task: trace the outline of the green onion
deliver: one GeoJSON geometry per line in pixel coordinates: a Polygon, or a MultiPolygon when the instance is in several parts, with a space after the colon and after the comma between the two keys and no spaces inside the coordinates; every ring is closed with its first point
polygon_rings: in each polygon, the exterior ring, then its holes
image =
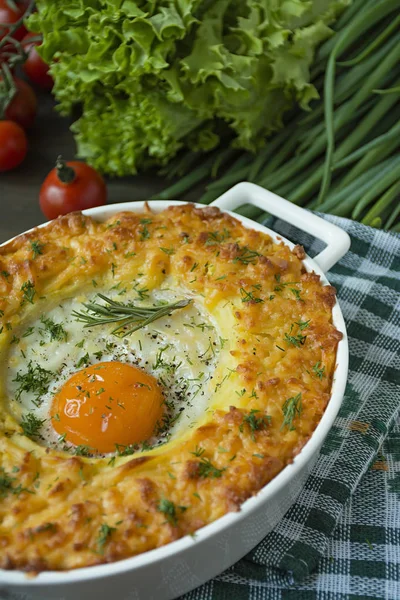
{"type": "MultiPolygon", "coordinates": [[[[371,225],[374,219],[389,206],[396,198],[400,197],[400,174],[399,177],[399,181],[395,182],[384,194],[369,211],[366,216],[362,219],[362,223],[367,225],[371,225]]],[[[400,211],[400,204],[398,202],[397,211],[400,211]]]]}
{"type": "MultiPolygon", "coordinates": [[[[400,215],[399,164],[398,150],[400,146],[400,35],[399,31],[400,17],[398,0],[354,0],[337,21],[334,27],[336,34],[324,43],[318,51],[311,75],[313,83],[323,96],[323,100],[314,100],[307,116],[298,107],[287,114],[284,128],[270,137],[256,154],[225,148],[214,151],[200,160],[200,153],[187,153],[173,162],[171,169],[174,175],[198,165],[177,183],[169,187],[158,198],[184,197],[189,191],[200,189],[200,203],[208,204],[237,182],[244,180],[252,181],[297,204],[343,216],[356,218],[371,226],[397,230],[400,215]]],[[[257,208],[242,205],[237,211],[261,222],[266,216],[257,208]]]]}
{"type": "Polygon", "coordinates": [[[400,93],[400,85],[394,86],[396,87],[385,89],[379,89],[373,90],[374,93],[383,95],[390,94],[396,94],[400,93]]]}
{"type": "MultiPolygon", "coordinates": [[[[396,219],[400,214],[400,202],[397,202],[397,205],[393,211],[391,215],[387,220],[387,221],[384,226],[384,230],[389,230],[394,224],[396,220],[396,219]]],[[[388,190],[387,194],[391,193],[392,188],[389,189],[391,190],[388,190]]],[[[397,197],[399,197],[399,193],[397,193],[397,197]]],[[[396,195],[394,195],[394,199],[396,199],[396,195]]],[[[398,188],[396,191],[398,192],[398,188]]]]}
{"type": "Polygon", "coordinates": [[[400,135],[400,121],[398,124],[392,127],[390,131],[380,136],[369,142],[350,154],[345,158],[335,163],[333,167],[334,169],[338,169],[347,166],[352,163],[359,158],[364,156],[368,152],[373,149],[382,145],[393,139],[399,139],[400,135]]]}
{"type": "Polygon", "coordinates": [[[381,172],[379,180],[371,186],[367,193],[359,200],[352,213],[352,218],[356,218],[360,216],[364,208],[368,206],[374,199],[378,195],[386,190],[390,186],[398,180],[400,176],[400,155],[393,161],[389,171],[385,173],[381,172]]]}
{"type": "Polygon", "coordinates": [[[367,46],[363,51],[354,58],[343,62],[338,62],[339,65],[347,67],[352,66],[358,64],[372,53],[383,41],[387,39],[388,36],[400,26],[400,15],[395,19],[374,39],[372,43],[367,46]]]}

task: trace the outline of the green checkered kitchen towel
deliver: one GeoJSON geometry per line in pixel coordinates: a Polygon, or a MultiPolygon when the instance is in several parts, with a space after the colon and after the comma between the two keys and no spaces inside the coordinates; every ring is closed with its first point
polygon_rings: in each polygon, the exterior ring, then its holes
{"type": "MultiPolygon", "coordinates": [[[[296,502],[273,531],[250,553],[230,569],[206,584],[183,596],[182,600],[333,600],[369,598],[391,600],[400,600],[400,423],[397,419],[400,397],[400,236],[373,229],[349,220],[323,215],[328,220],[345,229],[353,239],[350,251],[328,274],[329,281],[338,289],[338,299],[346,321],[350,350],[350,364],[347,388],[342,407],[314,468],[296,502]]],[[[303,244],[311,257],[321,250],[321,243],[281,221],[269,220],[265,223],[292,241],[303,244]]]]}

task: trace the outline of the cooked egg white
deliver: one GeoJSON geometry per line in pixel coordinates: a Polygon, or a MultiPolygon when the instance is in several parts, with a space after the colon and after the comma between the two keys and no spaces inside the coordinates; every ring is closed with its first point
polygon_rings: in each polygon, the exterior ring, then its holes
{"type": "Polygon", "coordinates": [[[137,287],[128,291],[119,286],[114,289],[98,289],[75,298],[64,299],[41,314],[15,334],[9,351],[6,380],[9,409],[20,423],[28,414],[32,414],[43,422],[35,441],[54,448],[73,451],[74,447],[53,428],[51,413],[53,398],[72,375],[90,365],[112,361],[117,361],[139,367],[156,379],[162,391],[165,405],[165,426],[146,441],[146,447],[158,445],[175,438],[196,424],[207,409],[212,390],[212,380],[221,346],[221,336],[216,322],[201,304],[198,298],[186,307],[158,320],[122,339],[111,333],[116,324],[86,327],[72,314],[84,310],[83,303],[97,301],[97,293],[101,293],[114,300],[125,303],[132,302],[146,306],[164,303],[173,303],[188,296],[183,290],[158,289],[153,292],[138,292],[137,287]]]}

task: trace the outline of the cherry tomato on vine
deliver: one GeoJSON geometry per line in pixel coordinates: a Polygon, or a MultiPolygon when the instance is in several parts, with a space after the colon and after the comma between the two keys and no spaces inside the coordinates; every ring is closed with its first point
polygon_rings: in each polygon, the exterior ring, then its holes
{"type": "Polygon", "coordinates": [[[6,121],[0,121],[0,172],[3,172],[11,170],[19,165],[24,159],[26,155],[28,146],[25,133],[21,126],[12,121],[4,120],[6,121]]]}
{"type": "Polygon", "coordinates": [[[107,198],[107,190],[105,182],[99,173],[94,169],[85,163],[78,161],[73,161],[65,162],[60,156],[56,163],[56,167],[48,174],[41,187],[40,192],[39,199],[41,210],[48,219],[53,219],[60,215],[66,214],[70,212],[105,205],[107,198]]]}
{"type": "Polygon", "coordinates": [[[35,119],[37,111],[37,98],[35,93],[29,84],[17,77],[13,77],[17,91],[10,103],[5,111],[5,118],[15,122],[22,126],[25,129],[30,128],[35,119]]]}
{"type": "MultiPolygon", "coordinates": [[[[7,0],[0,0],[0,23],[6,25],[11,26],[21,18],[26,10],[26,6],[18,6],[16,10],[11,7],[7,2],[7,0]]],[[[13,34],[13,38],[19,41],[26,35],[27,31],[25,27],[22,24],[13,34]]],[[[0,27],[0,40],[3,39],[8,32],[8,28],[0,27]]]]}
{"type": "Polygon", "coordinates": [[[22,42],[23,47],[28,56],[23,65],[23,70],[30,79],[32,81],[45,90],[51,90],[54,83],[53,79],[49,73],[49,66],[45,63],[36,50],[36,46],[42,45],[41,42],[37,40],[32,42],[31,40],[37,38],[37,34],[31,33],[25,36],[22,42]]]}

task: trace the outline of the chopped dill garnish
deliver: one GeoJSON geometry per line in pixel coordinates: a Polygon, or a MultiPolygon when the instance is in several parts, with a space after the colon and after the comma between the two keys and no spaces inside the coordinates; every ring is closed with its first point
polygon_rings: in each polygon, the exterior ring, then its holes
{"type": "Polygon", "coordinates": [[[33,365],[32,360],[28,364],[28,370],[24,373],[18,372],[15,379],[13,381],[20,384],[16,392],[16,400],[19,400],[23,392],[34,392],[36,396],[34,403],[37,407],[42,403],[40,396],[47,393],[49,386],[54,376],[52,372],[47,370],[39,365],[33,365]]]}
{"type": "Polygon", "coordinates": [[[36,294],[35,286],[33,282],[29,280],[22,284],[21,289],[23,293],[22,299],[20,305],[22,306],[28,302],[32,304],[34,303],[34,298],[36,294]]]}
{"type": "Polygon", "coordinates": [[[306,340],[307,336],[303,335],[301,333],[307,326],[308,328],[309,321],[305,322],[295,323],[298,325],[300,333],[295,334],[297,335],[292,335],[293,329],[295,324],[292,324],[289,333],[285,333],[284,337],[284,341],[298,348],[304,344],[306,340]]]}
{"type": "Polygon", "coordinates": [[[22,420],[20,424],[24,435],[30,438],[38,437],[40,434],[40,430],[43,424],[45,423],[46,419],[40,419],[30,412],[25,415],[23,415],[22,420]]]}
{"type": "Polygon", "coordinates": [[[34,327],[32,326],[30,327],[28,327],[25,332],[22,336],[23,338],[28,337],[34,332],[34,327]]]}
{"type": "Polygon", "coordinates": [[[76,364],[76,367],[79,368],[86,365],[89,365],[90,361],[90,357],[88,353],[85,354],[85,355],[80,358],[76,364]]]}
{"type": "Polygon", "coordinates": [[[213,232],[209,232],[205,244],[207,246],[219,244],[223,242],[230,237],[230,233],[225,227],[222,233],[218,231],[213,232]]]}
{"type": "MultiPolygon", "coordinates": [[[[292,285],[297,285],[300,283],[298,282],[282,282],[281,280],[281,276],[279,273],[274,276],[277,283],[278,284],[274,287],[274,291],[279,292],[283,290],[285,288],[292,285]]],[[[290,289],[297,299],[301,299],[299,295],[300,291],[294,288],[290,288],[290,289]]]]}
{"type": "Polygon", "coordinates": [[[117,455],[120,456],[127,456],[132,454],[138,450],[138,446],[134,444],[127,445],[119,444],[115,444],[117,455]]]}
{"type": "Polygon", "coordinates": [[[107,229],[108,229],[112,228],[121,224],[121,221],[120,220],[116,220],[116,221],[107,225],[107,229]]]}
{"type": "Polygon", "coordinates": [[[42,244],[38,241],[32,241],[31,243],[31,247],[33,254],[33,259],[36,259],[37,256],[43,254],[43,249],[45,245],[46,244],[42,244]]]}
{"type": "Polygon", "coordinates": [[[221,349],[222,350],[224,348],[225,344],[229,342],[229,339],[227,338],[223,338],[219,336],[220,343],[221,349]]]}
{"type": "Polygon", "coordinates": [[[302,394],[300,393],[295,396],[290,398],[285,401],[282,407],[282,411],[284,416],[284,420],[282,424],[281,431],[285,426],[291,431],[295,430],[293,423],[294,419],[302,414],[302,394]]]}
{"type": "Polygon", "coordinates": [[[296,288],[289,288],[291,292],[292,292],[295,297],[296,300],[302,300],[300,293],[300,292],[301,291],[296,288]]]}
{"type": "Polygon", "coordinates": [[[324,367],[323,365],[321,369],[321,363],[319,360],[312,368],[312,369],[316,376],[320,379],[325,375],[325,365],[324,367]]]}
{"type": "Polygon", "coordinates": [[[103,555],[104,551],[104,547],[114,531],[116,531],[116,527],[111,527],[106,524],[102,524],[100,527],[99,531],[99,535],[97,541],[98,553],[103,555]]]}
{"type": "Polygon", "coordinates": [[[40,332],[47,333],[50,335],[50,340],[53,341],[55,340],[60,341],[67,341],[67,333],[63,327],[62,323],[56,323],[52,318],[46,318],[43,314],[40,321],[45,327],[40,329],[40,332]]]}
{"type": "Polygon", "coordinates": [[[151,223],[151,220],[144,220],[144,219],[140,222],[145,224],[143,228],[139,230],[140,237],[140,241],[143,241],[150,238],[150,233],[147,227],[146,223],[151,223]]]}
{"type": "Polygon", "coordinates": [[[219,469],[215,466],[212,463],[208,458],[202,457],[200,462],[198,464],[198,471],[199,477],[206,478],[210,477],[211,478],[220,478],[227,467],[219,469]]]}
{"type": "Polygon", "coordinates": [[[192,452],[190,453],[197,457],[201,457],[204,453],[205,451],[206,450],[198,446],[196,446],[195,450],[192,452]]]}
{"type": "Polygon", "coordinates": [[[96,451],[95,449],[90,447],[91,446],[83,445],[77,445],[74,450],[74,454],[77,456],[83,456],[85,457],[93,455],[96,451]]]}
{"type": "Polygon", "coordinates": [[[14,477],[12,477],[8,474],[6,472],[3,467],[0,467],[0,499],[6,498],[9,494],[18,495],[24,492],[33,494],[36,492],[26,489],[28,488],[23,488],[21,484],[14,486],[13,484],[18,480],[14,477]]]}
{"type": "Polygon", "coordinates": [[[166,521],[172,525],[176,527],[178,520],[178,509],[181,513],[187,510],[187,506],[177,506],[171,501],[165,498],[161,498],[159,502],[157,509],[160,512],[166,517],[166,521]]]}
{"type": "Polygon", "coordinates": [[[247,291],[242,287],[241,286],[240,291],[242,302],[251,302],[252,304],[265,302],[260,297],[254,296],[254,293],[250,291],[250,292],[247,291]]]}
{"type": "Polygon", "coordinates": [[[138,287],[139,285],[140,284],[136,282],[134,286],[133,285],[133,290],[135,291],[138,296],[139,299],[142,300],[147,299],[149,296],[148,291],[149,293],[149,289],[144,287],[140,288],[138,287]]]}
{"type": "Polygon", "coordinates": [[[255,264],[256,262],[257,257],[261,256],[261,254],[256,251],[249,248],[247,247],[249,246],[245,246],[239,249],[239,253],[233,260],[234,263],[241,262],[241,263],[246,265],[251,264],[255,264]]]}
{"type": "Polygon", "coordinates": [[[169,363],[163,359],[163,354],[170,346],[171,345],[166,345],[157,352],[156,356],[156,360],[154,364],[153,365],[153,369],[163,369],[168,372],[172,372],[174,369],[174,365],[169,363]]]}
{"type": "Polygon", "coordinates": [[[255,436],[254,432],[258,430],[265,429],[269,424],[272,418],[268,415],[264,415],[258,416],[259,410],[255,409],[252,409],[249,414],[243,416],[243,421],[239,427],[239,431],[243,432],[246,423],[250,429],[251,433],[251,439],[255,442],[255,436]]]}

